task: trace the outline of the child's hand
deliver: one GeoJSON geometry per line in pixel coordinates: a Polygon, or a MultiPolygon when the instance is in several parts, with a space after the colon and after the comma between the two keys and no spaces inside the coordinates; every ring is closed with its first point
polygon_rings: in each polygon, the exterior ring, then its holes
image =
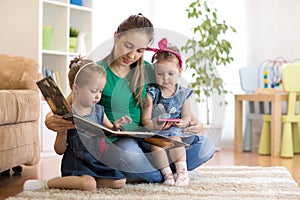
{"type": "Polygon", "coordinates": [[[170,128],[173,124],[173,122],[168,122],[160,121],[156,120],[154,123],[154,129],[157,130],[162,130],[170,128]]]}
{"type": "Polygon", "coordinates": [[[162,130],[164,126],[166,123],[167,122],[159,121],[157,120],[159,119],[151,121],[153,122],[153,126],[154,130],[162,130]]]}
{"type": "Polygon", "coordinates": [[[128,123],[132,122],[132,119],[128,116],[124,116],[119,119],[115,121],[113,125],[114,125],[114,129],[118,129],[117,130],[121,129],[121,127],[128,123]]]}
{"type": "Polygon", "coordinates": [[[184,128],[182,127],[183,123],[183,121],[181,118],[179,122],[172,122],[172,125],[180,128],[184,128]]]}

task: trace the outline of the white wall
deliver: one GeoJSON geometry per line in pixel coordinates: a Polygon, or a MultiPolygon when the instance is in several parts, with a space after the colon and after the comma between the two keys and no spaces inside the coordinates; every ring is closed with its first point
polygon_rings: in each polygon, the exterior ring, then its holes
{"type": "Polygon", "coordinates": [[[0,22],[1,26],[0,31],[0,53],[9,54],[28,57],[34,60],[38,60],[38,55],[39,43],[38,45],[39,37],[39,25],[38,27],[39,19],[39,3],[35,0],[22,1],[10,0],[0,0],[0,22]]]}
{"type": "MultiPolygon", "coordinates": [[[[245,66],[259,66],[265,59],[274,59],[280,55],[289,60],[300,56],[300,26],[299,22],[300,16],[300,0],[291,0],[287,1],[283,0],[228,0],[224,1],[220,0],[214,0],[213,2],[219,12],[219,18],[226,20],[228,24],[233,26],[237,29],[237,33],[228,35],[233,47],[232,54],[234,61],[228,66],[218,68],[219,74],[224,79],[227,89],[233,93],[225,97],[229,103],[226,109],[224,128],[221,142],[221,146],[233,146],[234,122],[234,94],[242,92],[239,81],[238,68],[245,66]]],[[[151,20],[156,28],[160,28],[169,29],[180,33],[189,37],[192,23],[187,20],[187,15],[185,10],[191,1],[181,0],[166,0],[162,1],[154,0],[131,0],[123,1],[111,0],[104,3],[101,1],[94,1],[95,16],[93,23],[94,32],[93,34],[95,47],[102,42],[112,37],[115,30],[120,23],[131,14],[136,14],[140,12],[151,20]]]]}
{"type": "Polygon", "coordinates": [[[246,22],[247,26],[247,45],[248,49],[247,60],[247,64],[252,65],[257,65],[266,59],[273,59],[279,56],[281,56],[289,60],[300,56],[299,48],[300,49],[300,0],[291,0],[287,1],[283,0],[252,0],[250,1],[246,1],[247,11],[246,9],[247,18],[246,22]]]}
{"type": "Polygon", "coordinates": [[[93,15],[93,48],[95,48],[103,42],[113,37],[114,33],[121,22],[131,15],[141,13],[147,17],[151,20],[153,15],[152,12],[152,4],[153,4],[151,0],[146,0],[142,1],[138,0],[128,0],[124,1],[116,0],[104,1],[94,0],[93,3],[94,12],[93,15]]]}

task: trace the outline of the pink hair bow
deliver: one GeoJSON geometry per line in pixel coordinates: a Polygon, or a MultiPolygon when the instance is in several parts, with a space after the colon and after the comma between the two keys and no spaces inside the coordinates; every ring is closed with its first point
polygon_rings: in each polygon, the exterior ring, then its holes
{"type": "Polygon", "coordinates": [[[158,43],[158,45],[159,49],[155,48],[148,47],[145,49],[151,51],[155,52],[153,56],[152,57],[151,61],[153,64],[156,55],[159,53],[166,52],[170,53],[176,56],[179,61],[180,68],[182,68],[182,60],[180,55],[176,52],[167,48],[168,44],[167,38],[162,38],[158,43]]]}

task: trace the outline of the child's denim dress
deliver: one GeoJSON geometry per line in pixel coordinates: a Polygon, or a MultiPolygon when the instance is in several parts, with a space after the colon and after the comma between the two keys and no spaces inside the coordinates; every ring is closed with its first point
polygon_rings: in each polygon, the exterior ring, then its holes
{"type": "MultiPolygon", "coordinates": [[[[78,133],[76,129],[68,130],[67,143],[67,149],[63,156],[61,168],[62,176],[74,176],[89,175],[97,178],[120,179],[125,178],[124,174],[117,170],[109,167],[105,165],[99,161],[98,149],[98,145],[99,139],[86,137],[78,133]]],[[[103,106],[97,104],[94,109],[93,113],[84,117],[95,122],[102,124],[103,122],[104,110],[103,106]]]]}
{"type": "MultiPolygon", "coordinates": [[[[148,92],[151,97],[153,101],[152,120],[157,120],[157,118],[163,116],[167,116],[167,118],[181,118],[181,111],[184,103],[186,99],[187,99],[192,95],[193,91],[178,84],[177,83],[177,88],[175,94],[171,97],[163,97],[161,90],[158,86],[149,87],[148,92]]],[[[165,136],[175,136],[186,137],[191,135],[184,134],[182,129],[174,126],[171,126],[169,129],[156,131],[159,134],[161,134],[165,136]]]]}

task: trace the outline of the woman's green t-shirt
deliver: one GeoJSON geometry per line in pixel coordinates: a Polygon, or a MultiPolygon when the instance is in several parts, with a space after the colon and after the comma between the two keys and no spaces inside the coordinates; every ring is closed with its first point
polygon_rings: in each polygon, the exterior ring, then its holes
{"type": "MultiPolygon", "coordinates": [[[[102,62],[97,62],[106,69],[106,73],[107,81],[102,93],[102,96],[99,104],[104,106],[106,114],[108,118],[112,123],[123,116],[126,115],[130,116],[133,122],[130,124],[124,127],[127,130],[137,130],[142,127],[141,120],[141,107],[135,99],[130,87],[128,77],[121,78],[114,74],[106,63],[102,62]]],[[[143,87],[144,87],[142,95],[144,99],[146,95],[146,90],[148,83],[153,82],[154,74],[153,68],[151,64],[145,61],[144,64],[147,76],[147,81],[143,87]]]]}

